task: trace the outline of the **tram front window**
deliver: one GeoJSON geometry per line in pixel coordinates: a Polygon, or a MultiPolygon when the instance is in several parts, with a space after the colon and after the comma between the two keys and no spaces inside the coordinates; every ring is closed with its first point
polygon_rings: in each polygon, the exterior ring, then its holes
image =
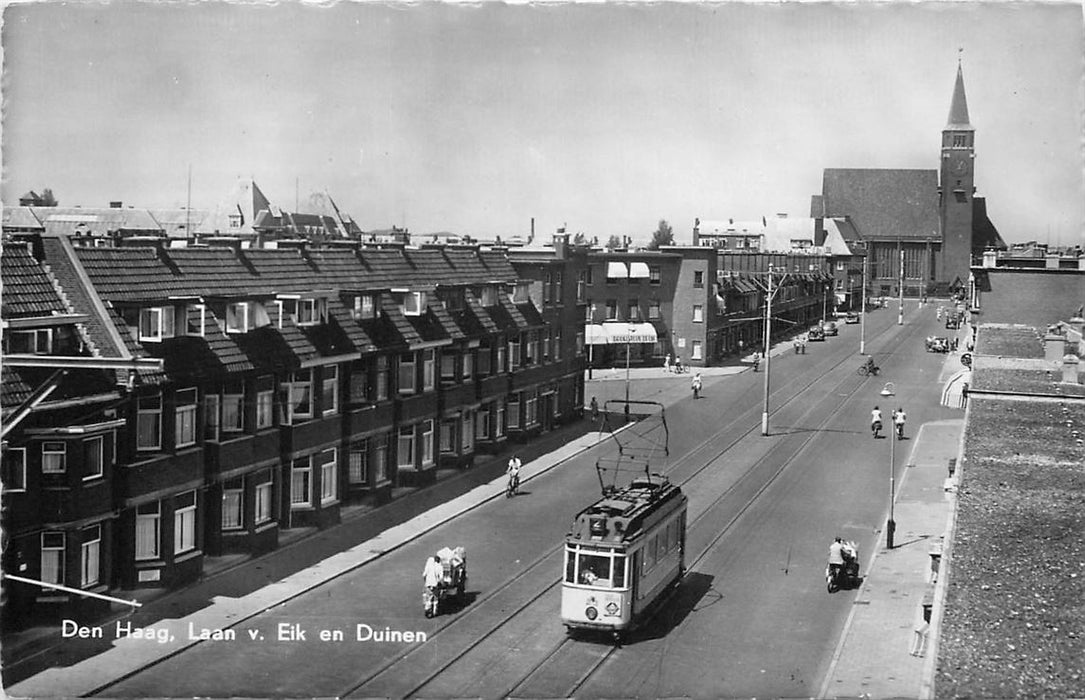
{"type": "Polygon", "coordinates": [[[581,554],[578,563],[580,584],[611,586],[611,558],[607,556],[602,556],[587,554],[581,554]]]}

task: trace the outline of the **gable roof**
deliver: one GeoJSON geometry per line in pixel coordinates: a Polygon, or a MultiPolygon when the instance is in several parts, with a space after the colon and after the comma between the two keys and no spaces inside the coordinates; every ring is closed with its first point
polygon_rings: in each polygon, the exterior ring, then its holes
{"type": "Polygon", "coordinates": [[[859,234],[863,239],[897,240],[941,240],[937,201],[938,175],[937,170],[903,169],[824,169],[822,198],[826,217],[849,217],[859,234]]]}
{"type": "Polygon", "coordinates": [[[0,315],[5,319],[49,316],[68,313],[68,309],[47,272],[30,253],[26,244],[7,242],[0,257],[0,279],[2,283],[3,293],[0,297],[0,315]]]}

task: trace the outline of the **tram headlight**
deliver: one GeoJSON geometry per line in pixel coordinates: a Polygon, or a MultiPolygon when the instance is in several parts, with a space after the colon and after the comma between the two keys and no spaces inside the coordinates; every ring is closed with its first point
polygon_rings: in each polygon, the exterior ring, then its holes
{"type": "Polygon", "coordinates": [[[585,614],[588,619],[594,621],[598,616],[598,610],[594,607],[590,606],[585,609],[585,614]]]}

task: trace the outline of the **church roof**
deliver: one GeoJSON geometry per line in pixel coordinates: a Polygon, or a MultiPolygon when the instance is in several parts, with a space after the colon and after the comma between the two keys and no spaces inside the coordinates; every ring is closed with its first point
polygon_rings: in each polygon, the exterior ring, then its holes
{"type": "Polygon", "coordinates": [[[964,86],[962,69],[959,64],[954,89],[946,130],[975,130],[970,123],[964,86]]]}
{"type": "Polygon", "coordinates": [[[849,217],[863,239],[898,240],[912,240],[941,239],[938,208],[938,174],[936,170],[902,169],[824,169],[822,199],[825,217],[849,217]]]}

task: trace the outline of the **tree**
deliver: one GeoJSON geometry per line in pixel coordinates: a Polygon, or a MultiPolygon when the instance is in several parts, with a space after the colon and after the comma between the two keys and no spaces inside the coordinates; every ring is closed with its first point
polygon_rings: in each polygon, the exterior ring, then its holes
{"type": "Polygon", "coordinates": [[[40,196],[41,206],[48,207],[54,207],[58,206],[58,202],[55,197],[51,189],[52,188],[45,188],[40,196]]]}
{"type": "Polygon", "coordinates": [[[574,235],[573,241],[573,245],[586,245],[588,242],[586,237],[583,232],[579,232],[574,235]]]}
{"type": "Polygon", "coordinates": [[[620,237],[616,235],[611,235],[608,240],[606,247],[609,250],[614,250],[622,247],[622,241],[620,237]]]}
{"type": "Polygon", "coordinates": [[[658,224],[657,230],[653,232],[651,240],[647,247],[650,250],[657,250],[664,245],[673,245],[674,241],[674,236],[672,228],[665,219],[661,219],[658,224]]]}

